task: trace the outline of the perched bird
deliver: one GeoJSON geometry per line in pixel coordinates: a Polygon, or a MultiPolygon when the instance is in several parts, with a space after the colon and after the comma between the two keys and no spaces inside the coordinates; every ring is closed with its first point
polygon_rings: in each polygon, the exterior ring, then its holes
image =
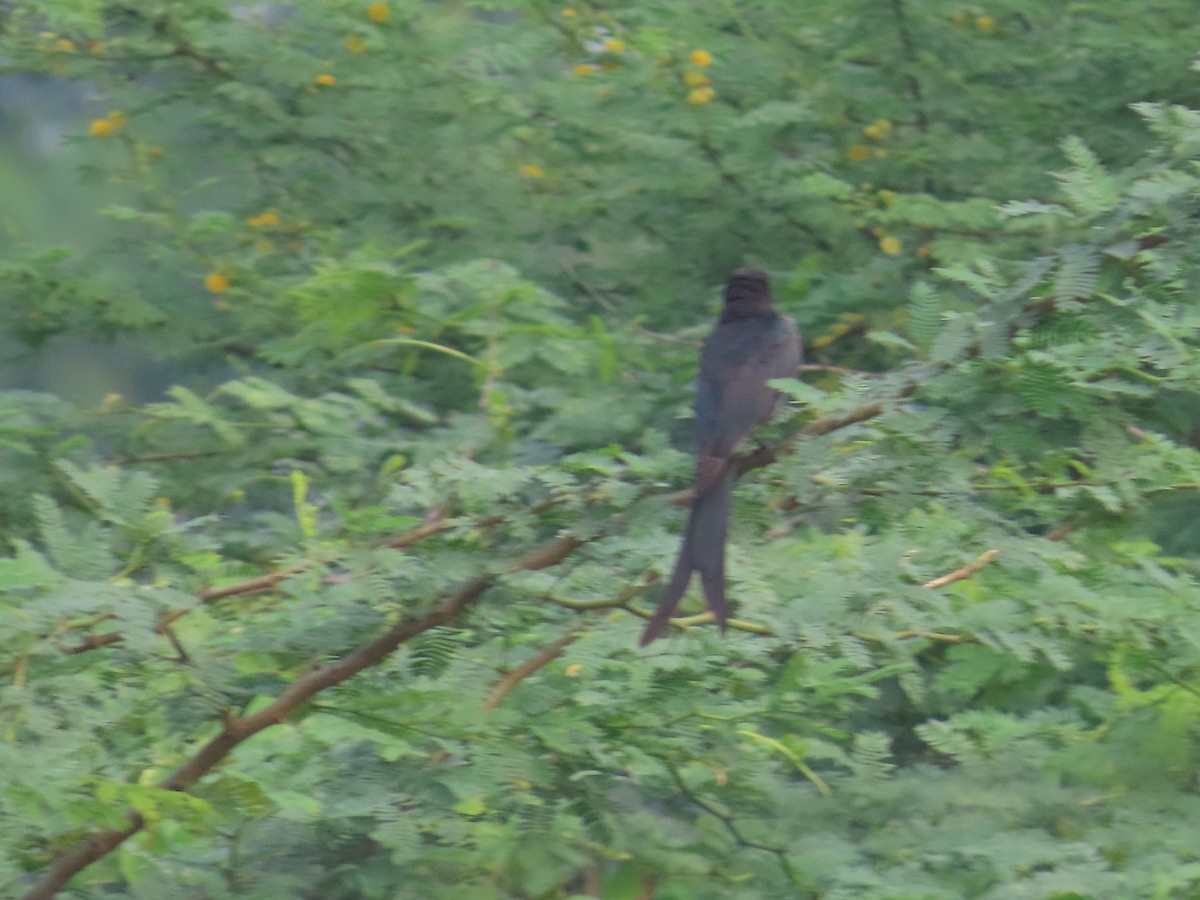
{"type": "Polygon", "coordinates": [[[755,428],[770,418],[781,395],[765,383],[769,380],[793,375],[801,361],[800,334],[793,320],[774,311],[767,273],[755,268],[740,268],[733,272],[725,287],[723,308],[715,328],[702,347],[695,405],[694,439],[696,459],[691,510],[675,566],[653,616],[640,639],[641,647],[662,636],[694,573],[698,571],[708,607],[724,631],[729,610],[725,592],[725,546],[734,472],[729,463],[735,449],[755,428]]]}

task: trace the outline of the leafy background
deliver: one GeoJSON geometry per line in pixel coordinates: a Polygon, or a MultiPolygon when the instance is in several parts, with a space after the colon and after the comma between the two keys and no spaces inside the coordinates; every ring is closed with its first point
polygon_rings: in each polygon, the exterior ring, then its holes
{"type": "Polygon", "coordinates": [[[682,898],[1185,898],[1200,893],[1198,505],[1200,100],[1194,3],[868,2],[756,3],[314,2],[239,7],[209,0],[120,3],[46,0],[0,6],[5,97],[0,301],[11,363],[0,416],[0,628],[0,884],[12,896],[682,898]],[[729,555],[737,621],[722,639],[693,600],[671,638],[638,651],[635,640],[675,549],[688,479],[688,382],[724,276],[736,265],[762,265],[805,333],[810,367],[785,385],[795,403],[744,462],[729,555]],[[48,123],[69,132],[61,149],[34,151],[23,140],[48,123]]]}

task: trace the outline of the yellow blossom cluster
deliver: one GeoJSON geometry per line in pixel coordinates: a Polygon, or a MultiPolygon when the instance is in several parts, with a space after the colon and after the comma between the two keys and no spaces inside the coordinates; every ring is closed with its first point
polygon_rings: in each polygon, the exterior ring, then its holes
{"type": "Polygon", "coordinates": [[[716,96],[716,90],[711,86],[709,76],[703,72],[699,70],[711,66],[713,61],[712,54],[707,50],[698,48],[692,50],[688,56],[689,63],[696,68],[685,68],[680,76],[685,86],[689,88],[685,98],[690,105],[699,106],[709,104],[716,96]]]}
{"type": "Polygon", "coordinates": [[[89,125],[89,133],[96,137],[105,137],[110,136],[128,125],[128,117],[119,110],[111,110],[105,117],[92,120],[89,125]]]}
{"type": "MultiPolygon", "coordinates": [[[[883,158],[889,154],[885,147],[871,147],[863,143],[855,142],[847,148],[847,157],[852,162],[864,162],[872,157],[883,158]]],[[[878,119],[861,128],[863,136],[870,142],[881,143],[889,138],[893,129],[892,123],[885,119],[878,119]]]]}
{"type": "Polygon", "coordinates": [[[951,23],[964,28],[972,27],[984,34],[993,34],[997,29],[997,21],[992,15],[983,15],[973,16],[965,10],[959,10],[950,17],[951,23]]]}
{"type": "Polygon", "coordinates": [[[822,349],[829,346],[839,339],[861,328],[866,319],[862,313],[843,313],[826,333],[817,336],[811,340],[810,346],[815,349],[822,349]]]}
{"type": "Polygon", "coordinates": [[[212,271],[205,276],[204,285],[209,292],[217,294],[225,292],[230,287],[230,282],[227,276],[223,273],[219,271],[212,271]]]}
{"type": "Polygon", "coordinates": [[[879,247],[882,252],[888,255],[893,256],[898,255],[902,249],[902,245],[900,240],[893,236],[884,234],[879,240],[879,247]]]}
{"type": "Polygon", "coordinates": [[[878,119],[873,122],[863,127],[862,130],[864,136],[873,141],[882,141],[887,139],[891,134],[893,127],[892,123],[885,119],[878,119]]]}

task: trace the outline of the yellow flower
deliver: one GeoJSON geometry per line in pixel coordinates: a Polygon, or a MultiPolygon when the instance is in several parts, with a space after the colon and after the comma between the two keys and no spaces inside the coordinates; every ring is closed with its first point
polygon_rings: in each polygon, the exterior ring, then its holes
{"type": "Polygon", "coordinates": [[[685,70],[682,74],[682,79],[685,84],[690,87],[700,87],[710,83],[710,79],[702,73],[694,70],[685,70]]]}
{"type": "Polygon", "coordinates": [[[329,73],[319,73],[314,78],[314,83],[323,86],[332,86],[336,84],[336,77],[329,73]]]}
{"type": "Polygon", "coordinates": [[[278,225],[280,222],[280,218],[274,211],[268,211],[259,215],[251,217],[246,221],[253,227],[261,227],[267,225],[278,225]]]}
{"type": "Polygon", "coordinates": [[[101,137],[109,136],[114,130],[113,124],[108,118],[93,120],[89,125],[89,131],[92,136],[101,137]]]}
{"type": "Polygon", "coordinates": [[[373,2],[367,8],[367,16],[370,21],[377,24],[382,24],[387,22],[391,16],[391,12],[390,8],[386,3],[380,2],[373,2]]]}
{"type": "Polygon", "coordinates": [[[622,40],[614,38],[609,38],[605,40],[603,47],[605,51],[616,54],[623,53],[626,49],[626,45],[622,40]]]}
{"type": "Polygon", "coordinates": [[[883,119],[879,119],[874,122],[866,126],[862,129],[864,135],[871,140],[884,140],[890,135],[893,126],[890,121],[883,119]]]}
{"type": "Polygon", "coordinates": [[[574,75],[582,77],[590,75],[596,71],[596,65],[585,63],[575,64],[572,71],[574,75]]]}
{"type": "Polygon", "coordinates": [[[994,31],[996,26],[996,21],[992,16],[984,15],[975,18],[975,27],[980,31],[984,33],[990,33],[994,31]]]}
{"type": "Polygon", "coordinates": [[[528,178],[542,178],[545,174],[544,170],[539,166],[535,164],[525,164],[520,167],[521,175],[528,178]]]}
{"type": "Polygon", "coordinates": [[[891,206],[896,197],[896,192],[885,189],[879,191],[877,195],[882,203],[886,206],[891,206]]]}
{"type": "Polygon", "coordinates": [[[128,119],[126,115],[119,110],[111,110],[107,115],[107,119],[111,122],[114,129],[119,129],[128,125],[128,119]]]}
{"type": "Polygon", "coordinates": [[[702,49],[695,49],[690,53],[689,58],[692,63],[698,66],[706,67],[712,64],[713,58],[709,51],[702,49]]]}
{"type": "Polygon", "coordinates": [[[888,255],[893,256],[897,255],[901,252],[902,246],[901,241],[893,236],[888,235],[883,237],[879,241],[879,246],[882,252],[888,255]]]}
{"type": "Polygon", "coordinates": [[[852,144],[847,151],[848,158],[853,162],[862,162],[868,159],[870,155],[870,149],[863,144],[852,144]]]}
{"type": "Polygon", "coordinates": [[[576,10],[569,8],[563,8],[560,13],[563,18],[573,18],[577,16],[576,10]]]}
{"type": "Polygon", "coordinates": [[[565,667],[564,674],[568,677],[576,677],[581,673],[584,667],[579,663],[572,663],[565,667]]]}
{"type": "Polygon", "coordinates": [[[207,290],[212,293],[221,293],[227,290],[230,284],[228,278],[222,273],[218,271],[214,271],[205,276],[204,285],[207,290]]]}
{"type": "Polygon", "coordinates": [[[57,39],[56,45],[58,49],[64,52],[71,53],[75,51],[76,47],[73,41],[67,38],[57,39]]]}
{"type": "Polygon", "coordinates": [[[366,51],[366,41],[362,36],[355,34],[350,34],[345,37],[343,43],[348,52],[355,54],[360,54],[366,51]]]}
{"type": "Polygon", "coordinates": [[[711,87],[706,86],[696,88],[688,92],[687,97],[687,102],[692,105],[704,105],[712,101],[716,95],[715,90],[711,87]]]}
{"type": "Polygon", "coordinates": [[[959,26],[965,26],[968,22],[969,18],[966,11],[960,10],[954,14],[951,18],[952,23],[959,26]]]}

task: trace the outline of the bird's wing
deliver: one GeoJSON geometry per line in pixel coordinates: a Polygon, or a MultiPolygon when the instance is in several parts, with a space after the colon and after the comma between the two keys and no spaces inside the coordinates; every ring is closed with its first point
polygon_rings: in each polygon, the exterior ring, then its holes
{"type": "Polygon", "coordinates": [[[794,323],[786,317],[777,316],[772,318],[732,323],[720,326],[707,343],[702,356],[696,406],[695,434],[699,477],[705,456],[721,461],[727,459],[739,443],[758,425],[770,418],[778,399],[778,392],[765,385],[767,380],[792,375],[800,361],[799,340],[794,323]]]}

